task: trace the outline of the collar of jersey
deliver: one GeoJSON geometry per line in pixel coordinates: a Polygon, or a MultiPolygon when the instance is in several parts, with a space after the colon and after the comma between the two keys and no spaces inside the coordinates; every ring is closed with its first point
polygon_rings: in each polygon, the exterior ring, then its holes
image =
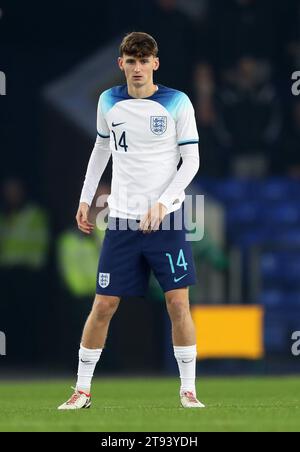
{"type": "Polygon", "coordinates": [[[128,88],[127,85],[124,85],[127,98],[129,99],[138,100],[150,100],[155,99],[156,95],[157,96],[161,89],[162,85],[156,84],[156,85],[158,88],[151,96],[143,98],[137,98],[130,96],[128,92],[128,88]]]}

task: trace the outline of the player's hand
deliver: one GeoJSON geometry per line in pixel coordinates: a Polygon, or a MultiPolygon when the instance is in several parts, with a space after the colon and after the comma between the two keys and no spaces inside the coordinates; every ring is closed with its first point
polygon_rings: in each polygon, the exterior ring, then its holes
{"type": "Polygon", "coordinates": [[[91,234],[94,228],[94,225],[88,221],[89,207],[90,206],[86,203],[80,203],[77,213],[76,218],[77,223],[79,230],[87,234],[91,234]]]}
{"type": "Polygon", "coordinates": [[[139,229],[144,233],[150,233],[153,231],[157,231],[167,212],[167,207],[160,203],[156,203],[153,207],[151,207],[147,213],[142,219],[140,223],[139,229]]]}

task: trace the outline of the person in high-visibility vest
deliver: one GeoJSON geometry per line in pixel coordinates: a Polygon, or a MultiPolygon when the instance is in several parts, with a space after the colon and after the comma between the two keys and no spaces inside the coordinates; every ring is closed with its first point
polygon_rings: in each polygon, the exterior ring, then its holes
{"type": "Polygon", "coordinates": [[[45,265],[47,254],[49,239],[49,232],[48,219],[45,211],[38,206],[25,200],[25,193],[21,181],[11,179],[5,182],[3,186],[4,209],[0,214],[0,267],[8,269],[15,267],[24,267],[34,270],[39,270],[45,265]]]}
{"type": "Polygon", "coordinates": [[[0,234],[0,282],[1,288],[0,311],[0,330],[5,332],[7,339],[7,356],[14,364],[24,362],[28,365],[42,356],[39,349],[43,339],[40,329],[46,314],[48,298],[43,294],[41,300],[41,293],[44,289],[48,273],[49,225],[48,216],[46,211],[38,205],[28,200],[26,191],[23,182],[16,178],[10,178],[3,183],[1,189],[0,234]]]}
{"type": "Polygon", "coordinates": [[[92,295],[95,290],[95,277],[99,254],[99,248],[102,244],[105,232],[103,229],[96,229],[97,234],[91,237],[83,237],[76,229],[71,229],[62,233],[58,240],[57,251],[58,265],[60,273],[65,285],[72,294],[77,297],[83,297],[92,295]]]}

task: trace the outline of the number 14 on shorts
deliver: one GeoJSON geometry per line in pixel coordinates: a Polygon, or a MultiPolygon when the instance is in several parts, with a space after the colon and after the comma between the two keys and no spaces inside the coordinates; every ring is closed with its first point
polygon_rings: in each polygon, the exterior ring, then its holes
{"type": "MultiPolygon", "coordinates": [[[[184,254],[183,249],[180,249],[179,253],[177,257],[176,266],[179,267],[183,267],[185,272],[186,271],[187,271],[188,262],[187,264],[184,254]]],[[[175,274],[175,270],[174,261],[172,256],[170,253],[166,253],[166,256],[169,260],[169,262],[171,269],[172,274],[175,274]]],[[[174,277],[174,281],[177,282],[181,279],[184,277],[182,277],[178,279],[176,281],[174,277]]]]}

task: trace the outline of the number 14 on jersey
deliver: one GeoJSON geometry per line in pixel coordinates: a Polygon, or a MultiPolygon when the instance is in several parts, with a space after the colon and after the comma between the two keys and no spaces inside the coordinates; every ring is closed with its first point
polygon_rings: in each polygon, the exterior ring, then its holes
{"type": "Polygon", "coordinates": [[[117,139],[116,132],[112,131],[114,139],[115,147],[115,149],[116,151],[121,150],[123,149],[126,153],[127,152],[128,146],[126,142],[126,133],[125,131],[122,133],[120,138],[118,142],[117,139]]]}

